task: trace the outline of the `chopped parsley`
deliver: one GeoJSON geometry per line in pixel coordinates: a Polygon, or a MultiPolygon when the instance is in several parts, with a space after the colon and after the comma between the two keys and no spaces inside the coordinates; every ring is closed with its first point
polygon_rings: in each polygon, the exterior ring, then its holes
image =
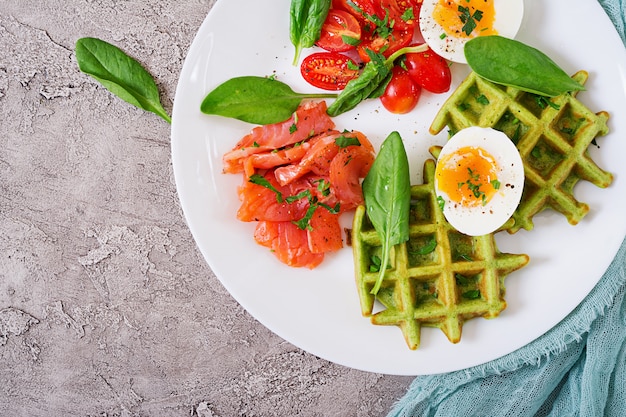
{"type": "Polygon", "coordinates": [[[370,258],[370,262],[369,271],[372,272],[379,272],[380,270],[381,264],[382,262],[380,257],[376,255],[372,255],[370,258]]]}
{"type": "Polygon", "coordinates": [[[404,11],[405,12],[401,15],[401,19],[406,22],[410,21],[416,18],[414,12],[413,7],[411,7],[404,11]]]}
{"type": "MultiPolygon", "coordinates": [[[[457,186],[459,189],[465,186],[472,192],[473,196],[477,199],[481,199],[483,205],[487,205],[486,195],[481,189],[483,184],[478,182],[480,175],[475,173],[471,168],[468,168],[468,175],[469,177],[467,181],[458,183],[457,186]]],[[[491,182],[493,186],[494,181],[498,182],[495,180],[491,182]]]]}
{"type": "Polygon", "coordinates": [[[325,197],[329,195],[330,193],[330,182],[324,179],[320,179],[316,181],[313,183],[317,183],[317,189],[321,194],[321,195],[325,197]]]}
{"type": "Polygon", "coordinates": [[[458,6],[458,11],[460,12],[459,17],[462,23],[464,23],[462,30],[465,34],[469,36],[474,30],[477,26],[477,22],[481,20],[483,16],[483,12],[480,10],[475,10],[473,14],[471,12],[469,7],[458,6]]]}
{"type": "Polygon", "coordinates": [[[441,211],[443,211],[445,206],[445,201],[443,197],[442,196],[438,196],[437,199],[437,203],[441,211]]]}
{"type": "MultiPolygon", "coordinates": [[[[353,37],[346,35],[341,35],[342,40],[345,44],[353,46],[358,46],[361,42],[362,41],[358,38],[353,37]]],[[[348,61],[349,64],[352,62],[348,61]]]]}
{"type": "Polygon", "coordinates": [[[391,35],[393,28],[395,22],[389,22],[389,12],[387,9],[386,11],[384,19],[380,19],[380,17],[370,14],[366,12],[360,7],[352,1],[348,1],[349,6],[366,19],[374,25],[374,27],[366,26],[365,29],[376,34],[382,38],[387,39],[391,35]]]}
{"type": "Polygon", "coordinates": [[[350,146],[360,146],[361,144],[358,139],[359,138],[341,135],[335,139],[335,143],[341,148],[344,148],[350,146]]]}
{"type": "Polygon", "coordinates": [[[467,291],[461,294],[463,298],[465,298],[471,300],[477,299],[480,298],[481,295],[480,290],[476,289],[477,290],[473,290],[467,291]]]}
{"type": "Polygon", "coordinates": [[[273,186],[266,178],[258,174],[254,174],[247,179],[252,183],[258,185],[262,186],[272,191],[276,194],[276,199],[278,203],[282,203],[284,200],[282,193],[273,186]]]}
{"type": "MultiPolygon", "coordinates": [[[[310,223],[316,209],[323,208],[334,214],[338,214],[340,211],[340,203],[337,203],[332,207],[327,204],[320,202],[317,197],[312,195],[311,191],[308,189],[294,195],[284,198],[281,192],[277,189],[264,177],[258,174],[254,174],[247,179],[252,183],[267,188],[275,193],[277,202],[281,203],[285,202],[291,204],[299,200],[308,199],[309,203],[309,206],[304,216],[299,220],[291,222],[303,230],[312,230],[310,223]]],[[[322,179],[318,183],[318,189],[324,197],[330,193],[330,183],[322,179]]]]}
{"type": "Polygon", "coordinates": [[[476,99],[477,102],[484,105],[488,105],[490,102],[488,98],[483,94],[480,95],[476,97],[476,99]]]}
{"type": "Polygon", "coordinates": [[[431,236],[431,237],[427,243],[418,249],[414,251],[409,251],[410,254],[417,255],[426,255],[431,253],[436,249],[437,245],[437,241],[434,236],[431,236]]]}
{"type": "Polygon", "coordinates": [[[559,110],[560,108],[559,104],[554,103],[547,97],[539,95],[535,95],[535,101],[538,106],[542,109],[544,109],[548,107],[549,106],[555,110],[559,110]]]}

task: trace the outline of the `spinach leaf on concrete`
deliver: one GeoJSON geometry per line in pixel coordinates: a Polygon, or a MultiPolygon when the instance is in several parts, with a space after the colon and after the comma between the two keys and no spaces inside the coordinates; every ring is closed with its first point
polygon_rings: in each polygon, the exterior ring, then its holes
{"type": "Polygon", "coordinates": [[[75,51],[79,69],[83,72],[93,77],[111,92],[127,102],[137,107],[155,113],[171,124],[171,119],[161,104],[158,88],[153,78],[142,66],[139,62],[129,56],[117,47],[97,38],[81,38],[76,43],[75,51]]]}

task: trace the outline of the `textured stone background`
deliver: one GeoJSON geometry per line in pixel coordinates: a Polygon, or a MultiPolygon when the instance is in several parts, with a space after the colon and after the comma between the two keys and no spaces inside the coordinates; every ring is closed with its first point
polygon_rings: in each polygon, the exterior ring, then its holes
{"type": "Polygon", "coordinates": [[[167,110],[171,111],[176,85],[187,50],[214,0],[0,0],[0,354],[0,416],[9,416],[351,416],[382,416],[404,391],[412,379],[359,372],[321,360],[290,345],[261,326],[233,300],[210,271],[195,246],[181,213],[173,179],[169,146],[170,126],[154,115],[133,108],[78,71],[73,51],[76,39],[90,35],[112,42],[142,62],[158,81],[167,110]]]}

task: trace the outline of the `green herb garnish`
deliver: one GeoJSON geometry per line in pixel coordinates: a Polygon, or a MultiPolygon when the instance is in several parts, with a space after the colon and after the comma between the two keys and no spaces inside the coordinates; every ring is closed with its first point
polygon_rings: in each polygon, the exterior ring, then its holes
{"type": "Polygon", "coordinates": [[[413,251],[410,251],[410,254],[417,255],[426,255],[431,253],[436,249],[437,245],[437,241],[434,236],[431,236],[431,237],[428,242],[417,250],[413,251]]]}
{"type": "Polygon", "coordinates": [[[370,262],[369,271],[372,272],[378,272],[380,271],[381,263],[382,262],[380,257],[373,254],[370,258],[370,262]]]}
{"type": "MultiPolygon", "coordinates": [[[[362,41],[358,38],[353,37],[346,35],[341,35],[342,40],[345,44],[353,46],[358,46],[361,42],[362,41]]],[[[348,61],[348,67],[350,68],[351,61],[348,61]]]]}
{"type": "Polygon", "coordinates": [[[477,102],[484,105],[488,105],[490,102],[488,98],[483,94],[480,95],[476,97],[476,99],[477,102]]]}
{"type": "Polygon", "coordinates": [[[350,146],[360,146],[361,144],[357,137],[349,137],[342,135],[335,139],[335,143],[341,148],[344,148],[350,146]]]}
{"type": "Polygon", "coordinates": [[[443,197],[442,196],[438,196],[437,199],[437,203],[440,210],[443,211],[445,207],[445,201],[443,197]]]}
{"type": "Polygon", "coordinates": [[[284,200],[282,193],[273,186],[266,178],[261,175],[257,174],[253,174],[253,175],[249,177],[248,181],[254,184],[259,185],[268,189],[272,191],[276,194],[276,199],[278,203],[282,203],[284,200]]]}
{"type": "Polygon", "coordinates": [[[480,298],[481,295],[480,290],[476,290],[478,289],[474,290],[467,291],[461,294],[463,298],[465,298],[471,300],[472,300],[480,298]]]}
{"type": "Polygon", "coordinates": [[[463,25],[462,30],[468,37],[473,32],[476,27],[478,22],[482,19],[483,13],[481,10],[475,10],[473,15],[468,7],[458,6],[458,11],[460,12],[459,17],[464,26],[463,25]]]}

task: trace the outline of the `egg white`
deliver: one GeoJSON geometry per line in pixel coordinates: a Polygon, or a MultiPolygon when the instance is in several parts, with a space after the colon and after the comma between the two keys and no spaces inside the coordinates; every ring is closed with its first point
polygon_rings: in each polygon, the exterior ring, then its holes
{"type": "Polygon", "coordinates": [[[457,132],[443,147],[437,160],[442,160],[464,147],[478,147],[483,149],[493,156],[498,166],[497,180],[501,183],[500,187],[486,204],[473,207],[464,206],[451,200],[447,194],[439,189],[438,172],[441,167],[438,163],[435,178],[435,191],[437,196],[443,198],[444,204],[443,212],[446,219],[455,229],[462,233],[473,236],[479,236],[494,232],[509,220],[519,204],[522,194],[524,182],[524,169],[522,160],[518,150],[511,140],[502,132],[490,128],[470,127],[457,132]]]}
{"type": "MultiPolygon", "coordinates": [[[[456,37],[452,34],[448,34],[444,37],[441,36],[445,31],[443,27],[439,25],[433,17],[433,11],[440,0],[424,0],[422,4],[419,19],[421,34],[425,41],[435,53],[450,61],[465,64],[467,63],[464,54],[464,45],[471,38],[462,38],[456,37]]],[[[511,38],[515,37],[521,25],[524,12],[524,4],[523,0],[493,0],[495,12],[494,28],[500,36],[511,38]]]]}

